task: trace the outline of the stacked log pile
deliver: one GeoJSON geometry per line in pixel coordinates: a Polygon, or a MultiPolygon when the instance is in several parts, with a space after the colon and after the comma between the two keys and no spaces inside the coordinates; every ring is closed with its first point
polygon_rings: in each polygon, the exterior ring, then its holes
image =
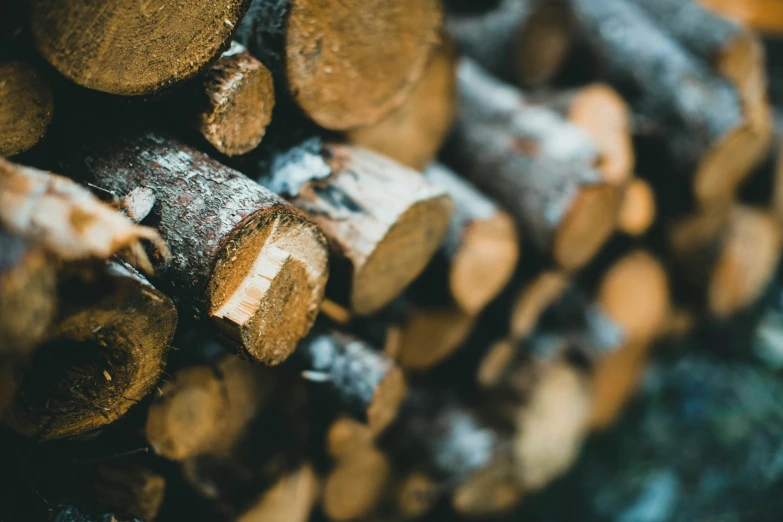
{"type": "Polygon", "coordinates": [[[774,440],[782,435],[775,371],[783,367],[783,309],[779,269],[783,238],[783,79],[774,60],[783,16],[770,0],[237,0],[166,3],[68,0],[10,0],[0,7],[0,477],[0,521],[59,521],[385,522],[485,519],[705,520],[719,512],[733,519],[776,520],[774,487],[781,479],[774,440]],[[715,451],[726,453],[726,465],[714,466],[715,451]],[[641,401],[622,414],[639,390],[641,401]]]}

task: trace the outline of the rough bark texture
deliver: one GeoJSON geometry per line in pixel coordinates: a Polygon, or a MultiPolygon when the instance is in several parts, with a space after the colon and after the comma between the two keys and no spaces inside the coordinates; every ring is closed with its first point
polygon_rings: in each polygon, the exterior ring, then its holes
{"type": "Polygon", "coordinates": [[[48,78],[34,66],[23,61],[0,62],[0,124],[0,155],[12,156],[30,149],[43,138],[52,119],[53,113],[53,94],[48,78]]]}
{"type": "Polygon", "coordinates": [[[42,249],[19,237],[7,233],[0,228],[0,331],[4,332],[0,338],[0,358],[14,358],[29,354],[44,336],[54,314],[56,298],[56,282],[55,267],[52,260],[42,249]]]}
{"type": "Polygon", "coordinates": [[[406,393],[406,385],[401,372],[392,360],[360,340],[338,332],[317,332],[304,341],[297,351],[297,357],[307,378],[328,388],[338,404],[338,408],[367,423],[373,432],[380,432],[396,417],[398,409],[406,393]]]}
{"type": "Polygon", "coordinates": [[[433,164],[423,173],[429,182],[447,192],[454,202],[454,210],[447,234],[438,254],[447,267],[448,275],[448,292],[465,312],[474,315],[480,312],[507,284],[517,265],[520,248],[517,231],[512,219],[493,202],[467,182],[459,178],[454,172],[439,164],[433,164]]]}
{"type": "Polygon", "coordinates": [[[238,40],[275,73],[279,73],[287,90],[302,109],[320,126],[337,130],[344,130],[376,122],[403,103],[423,74],[432,49],[439,39],[437,33],[441,19],[440,5],[434,0],[406,0],[390,3],[383,0],[351,0],[347,3],[334,0],[324,3],[301,0],[254,0],[237,33],[238,40]]]}
{"type": "Polygon", "coordinates": [[[132,263],[149,273],[152,269],[146,256],[138,241],[144,239],[154,243],[165,260],[169,254],[155,229],[136,225],[111,207],[100,201],[87,190],[70,179],[50,173],[12,163],[0,158],[0,222],[9,232],[34,242],[64,261],[95,259],[104,260],[124,249],[132,253],[141,253],[132,263]]]}
{"type": "Polygon", "coordinates": [[[93,282],[65,281],[59,292],[62,297],[57,320],[45,344],[37,352],[30,369],[24,374],[7,422],[14,430],[27,437],[39,440],[48,440],[84,434],[115,421],[152,390],[161,375],[167,351],[176,329],[177,315],[171,300],[155,289],[128,265],[110,261],[104,274],[93,282]]]}
{"type": "Polygon", "coordinates": [[[450,198],[445,191],[430,184],[417,173],[393,161],[361,148],[341,145],[321,145],[317,139],[310,139],[277,156],[273,161],[271,174],[265,171],[259,182],[290,200],[292,204],[307,214],[322,228],[329,239],[332,256],[332,269],[328,295],[360,315],[374,313],[395,298],[418,276],[435,253],[446,232],[452,209],[450,198]]]}
{"type": "Polygon", "coordinates": [[[559,3],[537,0],[502,0],[496,6],[481,14],[447,11],[446,28],[456,39],[465,55],[479,62],[497,77],[524,85],[536,85],[547,81],[557,72],[568,54],[572,38],[568,17],[558,15],[565,11],[559,3]]]}
{"type": "Polygon", "coordinates": [[[275,101],[274,87],[271,73],[262,63],[250,55],[244,47],[236,42],[232,42],[231,47],[216,61],[209,68],[194,88],[198,110],[192,115],[194,128],[220,153],[230,156],[247,153],[259,145],[271,120],[275,101]]]}
{"type": "Polygon", "coordinates": [[[347,133],[348,140],[354,144],[374,150],[416,170],[422,170],[433,161],[446,138],[454,119],[456,106],[456,74],[457,52],[456,45],[445,35],[443,40],[436,49],[423,77],[403,105],[377,123],[353,129],[347,133]]]}
{"type": "Polygon", "coordinates": [[[30,3],[31,29],[39,52],[64,76],[78,84],[93,89],[119,95],[138,95],[149,94],[194,76],[227,48],[232,33],[246,11],[250,0],[228,0],[224,2],[196,1],[167,5],[140,3],[129,6],[124,2],[35,0],[30,3]]]}
{"type": "Polygon", "coordinates": [[[668,132],[665,141],[676,167],[686,175],[693,175],[692,182],[698,201],[706,203],[727,199],[765,151],[769,131],[756,129],[743,112],[742,99],[729,82],[711,74],[707,66],[693,57],[651,20],[641,9],[630,3],[617,0],[570,0],[577,23],[588,46],[601,63],[604,72],[614,85],[624,86],[636,93],[632,102],[635,109],[651,121],[660,125],[668,132]]]}
{"type": "Polygon", "coordinates": [[[549,254],[565,268],[575,268],[582,265],[592,257],[613,231],[615,219],[616,194],[613,188],[605,184],[595,166],[598,160],[598,152],[586,134],[549,109],[526,104],[519,91],[499,83],[488,76],[473,62],[462,60],[458,74],[462,110],[450,153],[459,173],[506,207],[522,226],[522,230],[542,252],[549,254]]]}
{"type": "Polygon", "coordinates": [[[323,295],[327,263],[326,241],[320,230],[303,215],[274,195],[237,172],[170,138],[152,133],[139,133],[126,137],[112,137],[78,148],[64,164],[70,173],[83,176],[96,186],[122,196],[139,187],[151,188],[156,199],[149,221],[154,223],[173,255],[169,263],[155,262],[160,287],[174,298],[179,306],[198,317],[209,316],[238,346],[238,354],[274,365],[285,359],[312,325],[323,295]]]}

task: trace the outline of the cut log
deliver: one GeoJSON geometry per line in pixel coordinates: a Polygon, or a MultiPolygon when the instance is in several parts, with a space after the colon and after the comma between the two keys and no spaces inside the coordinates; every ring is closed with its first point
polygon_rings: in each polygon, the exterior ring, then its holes
{"type": "Polygon", "coordinates": [[[420,518],[432,509],[435,505],[439,496],[438,486],[434,481],[424,474],[417,472],[411,472],[395,480],[394,493],[396,507],[395,511],[405,520],[420,518]]]}
{"type": "Polygon", "coordinates": [[[327,431],[326,438],[326,450],[329,456],[335,459],[342,459],[373,445],[374,435],[373,431],[366,424],[347,416],[341,416],[331,423],[327,431]]]}
{"type": "Polygon", "coordinates": [[[380,309],[400,294],[421,272],[435,253],[447,231],[453,205],[447,193],[427,182],[420,174],[381,156],[361,148],[339,145],[321,145],[318,139],[310,139],[276,157],[273,162],[271,175],[265,169],[259,182],[290,200],[292,204],[309,215],[324,231],[329,239],[332,256],[329,296],[358,315],[370,314],[380,309]]]}
{"type": "Polygon", "coordinates": [[[483,13],[447,12],[446,23],[447,30],[454,36],[465,54],[480,63],[496,76],[524,85],[536,85],[546,82],[556,74],[565,61],[572,43],[573,35],[569,19],[563,7],[553,2],[534,0],[501,0],[498,5],[483,13]]]}
{"type": "Polygon", "coordinates": [[[110,261],[104,275],[91,283],[74,281],[64,283],[59,293],[62,297],[58,320],[47,341],[37,352],[30,369],[23,377],[14,403],[6,420],[10,427],[22,435],[39,440],[49,440],[85,434],[115,421],[152,390],[161,375],[166,353],[177,325],[177,315],[171,300],[154,288],[128,265],[110,261]]]}
{"type": "Polygon", "coordinates": [[[319,481],[313,469],[309,464],[305,463],[296,469],[284,475],[260,496],[255,503],[236,518],[236,522],[307,522],[319,494],[319,481]]]}
{"type": "Polygon", "coordinates": [[[677,224],[670,232],[670,246],[685,280],[701,299],[698,304],[703,306],[709,314],[719,319],[725,318],[749,306],[758,299],[774,275],[780,258],[781,236],[775,220],[766,212],[735,204],[728,213],[718,212],[706,212],[689,218],[677,224]]]}
{"type": "Polygon", "coordinates": [[[245,48],[236,42],[232,42],[231,46],[216,62],[212,64],[194,88],[198,110],[192,114],[194,128],[220,153],[230,156],[247,153],[259,145],[272,118],[272,113],[275,103],[274,87],[271,73],[262,63],[250,55],[245,48]]]}
{"type": "Polygon", "coordinates": [[[367,516],[383,497],[390,473],[390,463],[386,455],[374,447],[370,447],[358,452],[339,462],[329,473],[325,481],[322,502],[323,511],[330,520],[337,522],[357,520],[367,516]]]}
{"type": "Polygon", "coordinates": [[[246,11],[250,0],[233,0],[217,3],[206,0],[200,0],[173,5],[151,5],[144,3],[129,6],[122,2],[94,2],[47,0],[35,0],[30,3],[31,29],[38,52],[69,80],[88,88],[119,95],[138,95],[149,94],[194,76],[224,51],[235,28],[246,11]]]}
{"type": "MultiPolygon", "coordinates": [[[[460,348],[473,330],[477,318],[456,307],[450,306],[439,307],[413,306],[402,323],[398,327],[398,335],[393,357],[402,368],[409,371],[418,372],[425,371],[442,362],[460,348]]],[[[387,350],[393,344],[389,343],[387,350]]]]}
{"type": "Polygon", "coordinates": [[[602,358],[591,371],[591,392],[592,398],[588,426],[590,430],[603,430],[610,426],[618,416],[636,391],[643,376],[649,347],[643,343],[629,343],[602,358]]]}
{"type": "Polygon", "coordinates": [[[468,314],[474,315],[480,312],[507,284],[517,265],[520,248],[516,227],[510,217],[471,185],[461,179],[453,172],[438,164],[434,164],[425,171],[425,176],[430,183],[445,190],[452,198],[455,210],[444,242],[438,255],[445,261],[448,268],[448,289],[456,304],[468,314]]]}
{"type": "Polygon", "coordinates": [[[655,195],[652,189],[648,183],[641,179],[637,178],[632,180],[624,187],[621,205],[618,218],[618,228],[623,232],[631,236],[640,236],[649,230],[656,218],[656,212],[655,195]]]}
{"type": "Polygon", "coordinates": [[[432,49],[437,42],[441,15],[440,4],[434,0],[407,0],[391,3],[380,0],[356,0],[321,3],[305,0],[254,0],[237,33],[238,40],[275,73],[279,73],[292,97],[310,118],[323,127],[336,130],[344,130],[377,122],[403,103],[423,74],[432,49]]]}
{"type": "Polygon", "coordinates": [[[53,317],[56,297],[56,274],[54,262],[42,249],[33,245],[28,241],[5,232],[0,228],[0,331],[4,332],[0,338],[0,358],[10,357],[15,358],[30,354],[38,342],[42,340],[53,317]]]}
{"type": "Polygon", "coordinates": [[[712,74],[706,66],[689,53],[659,27],[638,6],[619,0],[570,0],[577,24],[591,52],[600,59],[603,70],[615,85],[633,91],[632,102],[636,110],[665,129],[665,143],[677,170],[692,178],[693,192],[700,203],[709,204],[730,199],[739,184],[762,157],[768,145],[770,128],[758,129],[750,113],[745,112],[740,94],[729,81],[712,74]]]}
{"type": "Polygon", "coordinates": [[[547,308],[561,296],[570,283],[570,279],[567,273],[559,270],[545,270],[528,283],[522,290],[516,300],[511,313],[511,339],[521,340],[532,334],[540,318],[547,308]]]}
{"type": "Polygon", "coordinates": [[[775,0],[745,0],[741,2],[730,0],[699,0],[700,3],[722,15],[739,21],[754,30],[774,36],[783,35],[783,7],[775,0]]]}
{"type": "Polygon", "coordinates": [[[150,406],[145,429],[147,442],[155,453],[170,460],[183,461],[205,453],[215,452],[230,448],[242,434],[253,418],[269,399],[276,380],[264,368],[253,366],[233,356],[226,356],[214,366],[200,365],[184,368],[176,373],[172,379],[161,386],[159,395],[150,406]]]}
{"type": "Polygon", "coordinates": [[[610,184],[619,185],[628,182],[633,174],[634,162],[634,154],[631,136],[631,112],[625,101],[614,89],[604,84],[593,84],[577,89],[543,96],[535,100],[556,111],[573,124],[582,129],[594,142],[600,155],[599,168],[605,181],[610,184]]]}
{"type": "Polygon", "coordinates": [[[511,454],[511,448],[504,447],[502,451],[498,453],[490,464],[476,473],[457,488],[453,494],[451,501],[454,510],[464,517],[470,517],[483,518],[507,513],[519,503],[523,494],[522,488],[516,478],[514,471],[514,460],[511,454]]]}
{"type": "Polygon", "coordinates": [[[433,161],[445,139],[454,119],[456,104],[456,45],[446,36],[435,50],[433,57],[420,81],[404,104],[379,122],[351,130],[346,134],[349,142],[378,152],[416,170],[422,170],[433,161]]]}
{"type": "Polygon", "coordinates": [[[453,164],[459,166],[459,173],[506,207],[522,226],[522,232],[528,236],[539,250],[550,256],[564,268],[573,269],[585,264],[599,249],[614,230],[617,198],[615,189],[602,181],[602,177],[595,167],[598,161],[598,152],[587,135],[551,110],[526,104],[519,91],[499,83],[488,76],[473,62],[462,60],[458,72],[462,111],[450,152],[453,164]]]}
{"type": "Polygon", "coordinates": [[[147,522],[153,522],[157,517],[164,499],[166,488],[165,478],[161,475],[144,466],[124,463],[120,464],[108,463],[97,466],[95,481],[92,487],[95,497],[95,501],[106,509],[124,515],[138,518],[147,522]]]}
{"type": "Polygon", "coordinates": [[[276,196],[245,177],[171,138],[153,133],[135,133],[127,136],[108,137],[76,149],[65,163],[70,172],[122,197],[138,187],[150,188],[156,197],[150,218],[173,254],[170,263],[154,263],[161,287],[173,297],[179,306],[189,310],[197,317],[210,317],[226,336],[237,343],[237,354],[272,365],[282,362],[311,327],[324,293],[327,262],[326,239],[316,225],[276,196]]]}
{"type": "Polygon", "coordinates": [[[67,178],[50,173],[12,163],[0,158],[0,224],[9,232],[34,242],[63,261],[86,260],[92,259],[105,260],[124,249],[141,254],[132,263],[147,272],[152,272],[152,267],[139,243],[142,239],[150,241],[157,247],[160,257],[167,260],[168,252],[158,233],[152,228],[135,225],[111,207],[103,203],[84,188],[67,178]]]}
{"type": "Polygon", "coordinates": [[[767,87],[764,50],[759,38],[731,19],[724,18],[699,5],[698,0],[662,0],[651,2],[640,0],[631,0],[648,14],[653,21],[671,35],[688,50],[734,84],[749,114],[767,110],[766,101],[766,91],[767,87]]]}
{"type": "Polygon", "coordinates": [[[52,119],[54,102],[50,83],[45,74],[29,63],[21,61],[0,62],[0,134],[0,156],[12,156],[28,150],[38,143],[44,136],[52,119]]]}
{"type": "Polygon", "coordinates": [[[306,378],[327,388],[334,398],[339,409],[366,423],[374,433],[384,430],[395,417],[406,392],[405,380],[400,370],[391,359],[358,339],[335,331],[329,332],[317,332],[305,339],[296,352],[296,356],[306,378]]]}

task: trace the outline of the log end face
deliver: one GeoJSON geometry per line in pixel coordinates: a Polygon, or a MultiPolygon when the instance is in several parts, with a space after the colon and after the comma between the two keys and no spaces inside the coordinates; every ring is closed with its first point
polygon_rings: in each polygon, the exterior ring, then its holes
{"type": "Polygon", "coordinates": [[[639,179],[635,179],[625,187],[618,218],[618,228],[623,232],[631,236],[641,236],[650,228],[655,220],[656,214],[655,194],[650,186],[646,181],[639,179]]]}
{"type": "Polygon", "coordinates": [[[407,393],[407,385],[402,371],[396,366],[392,366],[376,388],[372,400],[367,409],[367,423],[373,433],[381,433],[396,417],[401,404],[407,393]]]}
{"type": "Polygon", "coordinates": [[[0,107],[0,156],[13,156],[31,148],[41,140],[51,122],[53,114],[53,94],[48,81],[40,71],[24,62],[16,61],[0,64],[0,100],[4,100],[0,107]]]}
{"type": "Polygon", "coordinates": [[[424,269],[434,255],[445,237],[453,209],[453,204],[449,196],[440,191],[435,191],[418,200],[405,210],[377,244],[364,263],[360,266],[354,268],[351,297],[351,308],[357,315],[368,315],[378,311],[400,294],[424,269]]]}
{"type": "Polygon", "coordinates": [[[541,3],[532,8],[532,12],[524,24],[520,26],[517,32],[513,48],[514,53],[513,62],[514,73],[521,84],[529,86],[539,85],[553,78],[564,64],[573,43],[573,32],[567,10],[561,6],[551,4],[541,3]]]}
{"type": "Polygon", "coordinates": [[[565,269],[575,269],[581,267],[592,258],[609,238],[614,230],[618,203],[618,194],[614,187],[604,184],[583,187],[576,196],[555,236],[553,255],[556,262],[565,269]]]}
{"type": "Polygon", "coordinates": [[[451,289],[456,302],[467,314],[477,314],[505,287],[515,270],[519,256],[520,246],[517,237],[517,231],[513,221],[507,214],[500,212],[490,218],[473,222],[466,229],[461,247],[454,258],[449,276],[451,289]]]}
{"type": "Polygon", "coordinates": [[[293,0],[290,4],[285,46],[286,77],[294,98],[303,110],[318,124],[328,129],[344,130],[375,123],[403,103],[423,74],[432,49],[437,40],[442,15],[439,3],[433,0],[403,0],[392,2],[381,0],[331,0],[324,2],[293,0]]]}
{"type": "Polygon", "coordinates": [[[592,399],[588,424],[589,430],[601,430],[610,426],[630,399],[638,386],[643,375],[648,345],[636,343],[626,345],[608,354],[599,361],[593,371],[592,380],[592,399]]]}
{"type": "Polygon", "coordinates": [[[437,364],[445,359],[461,346],[472,330],[476,320],[476,316],[471,316],[455,306],[440,308],[418,308],[412,311],[409,319],[403,327],[399,344],[399,352],[396,357],[399,365],[409,371],[423,371],[437,364]]]}
{"type": "Polygon", "coordinates": [[[385,488],[390,472],[390,464],[387,457],[373,446],[351,456],[347,460],[340,462],[331,472],[325,481],[323,495],[322,506],[325,514],[332,520],[336,522],[355,520],[367,515],[377,504],[385,492],[385,488]]]}
{"type": "Polygon", "coordinates": [[[328,263],[326,241],[321,231],[301,214],[286,206],[275,207],[276,211],[259,213],[236,230],[221,252],[209,284],[210,316],[222,330],[241,345],[241,354],[270,365],[279,364],[287,358],[310,329],[323,299],[328,263]]]}

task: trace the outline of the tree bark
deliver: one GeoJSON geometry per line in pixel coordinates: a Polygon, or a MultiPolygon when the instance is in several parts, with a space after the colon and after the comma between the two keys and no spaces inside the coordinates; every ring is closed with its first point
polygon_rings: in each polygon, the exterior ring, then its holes
{"type": "Polygon", "coordinates": [[[336,0],[320,3],[307,0],[254,0],[237,33],[237,39],[278,76],[283,86],[308,116],[321,126],[329,129],[344,130],[377,122],[403,103],[423,74],[433,46],[438,40],[437,33],[441,19],[440,7],[435,0],[407,0],[391,3],[382,0],[341,2],[336,0]]]}
{"type": "Polygon", "coordinates": [[[173,296],[178,305],[198,317],[207,317],[238,345],[237,354],[273,365],[282,362],[311,327],[323,296],[327,266],[326,239],[316,225],[277,197],[237,172],[170,138],[153,133],[138,133],[97,140],[72,152],[65,164],[69,171],[104,189],[122,196],[139,187],[152,189],[156,201],[148,221],[154,223],[172,253],[171,262],[154,261],[161,287],[173,296]]]}
{"type": "Polygon", "coordinates": [[[169,6],[155,6],[142,3],[129,6],[122,2],[83,2],[79,0],[34,0],[30,3],[31,29],[38,52],[68,79],[87,88],[125,96],[150,94],[194,76],[227,49],[231,35],[247,10],[249,0],[231,0],[219,3],[201,0],[169,6]]]}
{"type": "Polygon", "coordinates": [[[151,286],[143,277],[126,264],[111,261],[103,274],[93,281],[65,281],[59,292],[62,297],[57,320],[48,337],[46,344],[38,350],[30,368],[23,376],[13,405],[6,420],[9,426],[26,437],[44,441],[85,434],[111,423],[122,416],[153,389],[161,375],[167,351],[173,337],[177,322],[177,315],[171,300],[151,286]]]}
{"type": "Polygon", "coordinates": [[[44,136],[52,119],[54,104],[52,90],[48,77],[36,67],[24,61],[12,61],[0,62],[0,124],[0,155],[11,156],[27,151],[37,144],[44,136]]]}
{"type": "Polygon", "coordinates": [[[191,112],[192,124],[198,133],[219,152],[228,156],[243,154],[251,151],[259,145],[271,121],[275,100],[274,86],[271,73],[262,63],[250,55],[245,48],[236,42],[232,42],[231,47],[207,69],[205,76],[199,79],[193,88],[196,105],[187,109],[191,112]]]}
{"type": "Polygon", "coordinates": [[[523,231],[540,251],[552,257],[560,265],[569,269],[577,268],[588,262],[614,230],[617,193],[614,188],[604,183],[600,174],[595,168],[599,154],[586,134],[548,109],[528,105],[516,89],[503,85],[489,77],[473,62],[462,60],[458,74],[462,111],[450,150],[452,164],[459,167],[459,172],[508,209],[521,225],[523,231]]]}

